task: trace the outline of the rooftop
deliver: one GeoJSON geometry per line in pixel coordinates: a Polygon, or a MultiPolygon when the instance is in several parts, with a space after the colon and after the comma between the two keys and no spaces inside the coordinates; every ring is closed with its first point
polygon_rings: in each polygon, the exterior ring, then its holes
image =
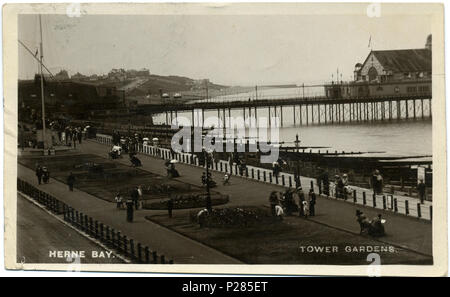
{"type": "Polygon", "coordinates": [[[371,51],[386,70],[397,72],[412,72],[427,71],[431,71],[431,51],[427,49],[406,49],[402,50],[385,50],[371,51]]]}

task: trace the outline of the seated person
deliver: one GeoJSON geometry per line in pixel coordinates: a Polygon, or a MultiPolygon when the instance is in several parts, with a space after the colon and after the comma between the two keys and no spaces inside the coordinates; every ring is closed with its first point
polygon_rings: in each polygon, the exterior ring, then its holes
{"type": "Polygon", "coordinates": [[[364,213],[358,210],[356,210],[357,222],[359,223],[361,230],[360,228],[360,233],[361,233],[365,230],[369,228],[371,224],[370,220],[368,219],[364,213]]]}
{"type": "Polygon", "coordinates": [[[371,223],[371,228],[369,228],[369,234],[373,236],[381,236],[385,235],[385,230],[383,224],[384,223],[381,217],[381,214],[377,214],[379,215],[373,219],[371,223]]]}

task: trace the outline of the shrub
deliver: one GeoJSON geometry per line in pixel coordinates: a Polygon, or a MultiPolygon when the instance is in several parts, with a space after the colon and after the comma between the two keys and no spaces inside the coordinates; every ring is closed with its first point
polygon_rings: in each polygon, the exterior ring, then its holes
{"type": "MultiPolygon", "coordinates": [[[[213,209],[211,213],[205,213],[202,222],[203,226],[210,227],[224,228],[229,227],[245,227],[269,221],[273,221],[273,218],[269,214],[267,210],[259,208],[252,208],[248,207],[244,208],[238,207],[233,208],[219,208],[213,209]]],[[[199,223],[198,212],[192,211],[190,213],[190,218],[191,222],[195,223],[199,223]]]]}

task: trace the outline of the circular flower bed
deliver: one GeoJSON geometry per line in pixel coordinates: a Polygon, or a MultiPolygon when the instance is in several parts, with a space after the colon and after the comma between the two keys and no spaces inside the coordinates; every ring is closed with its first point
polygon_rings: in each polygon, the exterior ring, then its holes
{"type": "Polygon", "coordinates": [[[235,208],[224,208],[214,209],[209,213],[205,211],[199,216],[199,212],[192,211],[190,214],[190,218],[191,222],[198,223],[203,227],[217,227],[221,228],[228,227],[243,227],[250,226],[256,223],[260,224],[261,222],[270,220],[272,221],[273,219],[265,209],[257,208],[243,208],[237,207],[235,208]]]}
{"type": "MultiPolygon", "coordinates": [[[[198,208],[205,207],[206,203],[206,193],[188,193],[184,194],[176,194],[172,195],[173,205],[173,209],[179,209],[198,208]]],[[[165,199],[158,201],[144,201],[143,208],[147,209],[160,210],[164,210],[168,208],[168,203],[169,199],[165,199]]],[[[219,205],[227,203],[229,199],[228,195],[224,195],[216,193],[211,193],[211,199],[212,205],[219,205]]]]}

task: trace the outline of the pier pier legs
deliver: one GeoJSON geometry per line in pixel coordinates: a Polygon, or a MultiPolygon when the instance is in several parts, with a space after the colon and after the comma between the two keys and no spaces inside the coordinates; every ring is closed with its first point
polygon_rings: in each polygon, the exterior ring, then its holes
{"type": "Polygon", "coordinates": [[[408,105],[408,100],[405,100],[405,117],[407,120],[409,116],[408,112],[409,114],[408,105]]]}
{"type": "Polygon", "coordinates": [[[424,108],[423,99],[421,99],[421,114],[422,120],[424,117],[424,108]]]}

